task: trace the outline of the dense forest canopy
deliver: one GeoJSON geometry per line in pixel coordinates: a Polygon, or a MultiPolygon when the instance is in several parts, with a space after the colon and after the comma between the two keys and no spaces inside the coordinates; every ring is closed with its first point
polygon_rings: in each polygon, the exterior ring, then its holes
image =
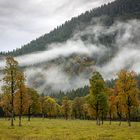
{"type": "Polygon", "coordinates": [[[67,40],[72,37],[76,29],[81,30],[87,26],[92,24],[94,18],[105,16],[105,17],[103,20],[104,24],[108,26],[112,25],[116,19],[123,20],[123,21],[129,19],[139,19],[140,17],[140,4],[139,0],[117,0],[114,2],[112,2],[108,4],[102,5],[101,7],[93,9],[84,13],[77,17],[72,18],[70,21],[67,21],[62,25],[56,28],[52,31],[51,32],[40,37],[34,40],[18,49],[14,50],[11,52],[1,52],[0,54],[3,55],[11,55],[16,56],[20,55],[27,54],[38,51],[42,51],[46,49],[47,45],[56,42],[63,42],[67,40]]]}
{"type": "MultiPolygon", "coordinates": [[[[103,75],[105,79],[111,79],[117,72],[121,64],[117,56],[120,52],[120,59],[122,56],[122,63],[125,65],[121,68],[132,69],[133,64],[137,64],[138,59],[131,60],[133,56],[127,59],[123,62],[124,57],[132,46],[134,53],[136,48],[139,50],[139,23],[135,19],[140,19],[140,4],[139,0],[117,0],[115,1],[101,6],[101,7],[93,9],[73,18],[69,21],[67,21],[62,25],[56,28],[51,32],[40,37],[19,49],[6,53],[1,52],[1,55],[6,55],[21,56],[25,54],[29,54],[29,56],[19,58],[26,64],[21,67],[26,74],[27,82],[32,87],[48,95],[61,92],[70,92],[70,96],[72,90],[76,90],[76,94],[80,88],[84,87],[86,85],[90,85],[88,80],[95,69],[99,69],[99,70],[103,75]],[[60,47],[64,48],[71,55],[62,54],[64,55],[59,54],[52,59],[48,61],[46,57],[50,57],[47,52],[47,46],[50,50],[50,43],[58,52],[60,47]],[[70,47],[78,47],[79,51],[83,51],[81,45],[87,48],[91,46],[90,50],[100,48],[96,54],[96,52],[91,55],[86,55],[74,53],[70,53],[70,47]],[[127,33],[131,35],[129,39],[125,40],[125,36],[127,33]],[[41,62],[40,61],[40,57],[44,57],[45,61],[41,62]],[[42,53],[36,53],[32,56],[32,52],[37,52],[39,51],[42,53]],[[126,49],[122,54],[122,47],[126,49]],[[79,38],[75,41],[75,36],[79,38]],[[98,26],[99,23],[104,26],[98,26]],[[118,36],[121,31],[122,35],[118,36]],[[96,31],[96,27],[100,29],[96,31]],[[114,67],[113,63],[118,67],[114,67]],[[80,39],[80,44],[77,40],[80,39]],[[113,62],[114,59],[118,61],[113,62]],[[128,21],[132,19],[132,22],[128,21]],[[124,44],[118,44],[122,42],[124,44]],[[38,57],[39,59],[33,59],[38,57]],[[57,44],[53,46],[56,42],[57,44]],[[30,63],[30,58],[32,60],[30,63]],[[126,32],[130,30],[130,32],[126,32]],[[112,64],[110,64],[111,60],[112,64]]],[[[114,83],[114,79],[108,82],[109,86],[112,87],[114,83]]],[[[138,51],[137,50],[137,55],[139,56],[138,51]]],[[[4,59],[1,56],[0,59],[4,59]]],[[[19,64],[21,64],[20,60],[19,64]]]]}

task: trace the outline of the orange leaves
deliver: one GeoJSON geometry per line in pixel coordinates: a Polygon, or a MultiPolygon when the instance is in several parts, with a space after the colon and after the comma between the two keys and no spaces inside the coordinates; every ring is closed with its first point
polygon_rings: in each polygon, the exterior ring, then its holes
{"type": "Polygon", "coordinates": [[[125,70],[122,70],[122,72],[121,70],[119,74],[118,72],[118,78],[116,82],[117,93],[120,97],[122,100],[123,104],[125,104],[127,106],[132,106],[137,104],[138,98],[139,88],[138,90],[137,82],[135,78],[136,74],[135,72],[131,71],[130,72],[125,70]]]}
{"type": "Polygon", "coordinates": [[[122,106],[120,107],[122,108],[120,108],[122,112],[124,112],[127,117],[129,123],[129,127],[131,125],[130,122],[130,116],[132,108],[138,106],[138,98],[139,90],[137,84],[137,82],[135,78],[136,77],[136,73],[132,71],[122,70],[118,73],[118,78],[116,82],[116,86],[115,84],[117,91],[117,102],[119,106],[118,107],[122,106]]]}

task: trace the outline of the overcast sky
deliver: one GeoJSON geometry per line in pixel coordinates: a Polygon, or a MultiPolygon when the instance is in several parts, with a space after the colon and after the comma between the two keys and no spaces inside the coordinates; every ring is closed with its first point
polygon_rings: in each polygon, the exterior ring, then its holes
{"type": "Polygon", "coordinates": [[[11,50],[18,48],[36,38],[48,32],[57,26],[60,25],[71,18],[80,14],[86,11],[99,6],[105,3],[107,3],[114,0],[0,0],[0,51],[4,51],[11,50]]]}

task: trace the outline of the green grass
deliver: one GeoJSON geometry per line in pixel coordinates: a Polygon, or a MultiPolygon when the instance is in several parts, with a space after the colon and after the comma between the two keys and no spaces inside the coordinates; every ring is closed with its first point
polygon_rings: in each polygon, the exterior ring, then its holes
{"type": "Polygon", "coordinates": [[[118,122],[113,122],[112,125],[109,125],[109,122],[105,122],[103,126],[96,126],[95,121],[77,120],[67,120],[69,121],[58,119],[47,119],[41,120],[43,119],[37,119],[33,118],[29,123],[25,117],[23,121],[23,126],[21,127],[18,126],[18,118],[15,122],[15,127],[9,127],[10,121],[4,120],[5,119],[0,119],[0,140],[140,140],[140,121],[139,123],[133,122],[131,127],[128,127],[127,123],[125,122],[122,123],[122,126],[118,126],[118,122]]]}

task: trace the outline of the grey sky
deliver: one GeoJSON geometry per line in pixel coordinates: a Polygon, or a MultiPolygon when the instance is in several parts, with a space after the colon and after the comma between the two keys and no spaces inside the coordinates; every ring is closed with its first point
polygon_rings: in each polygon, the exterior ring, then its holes
{"type": "Polygon", "coordinates": [[[18,48],[45,33],[47,33],[54,28],[75,16],[76,16],[86,11],[99,6],[105,3],[107,3],[114,0],[0,0],[0,51],[4,51],[11,50],[18,48]]]}

